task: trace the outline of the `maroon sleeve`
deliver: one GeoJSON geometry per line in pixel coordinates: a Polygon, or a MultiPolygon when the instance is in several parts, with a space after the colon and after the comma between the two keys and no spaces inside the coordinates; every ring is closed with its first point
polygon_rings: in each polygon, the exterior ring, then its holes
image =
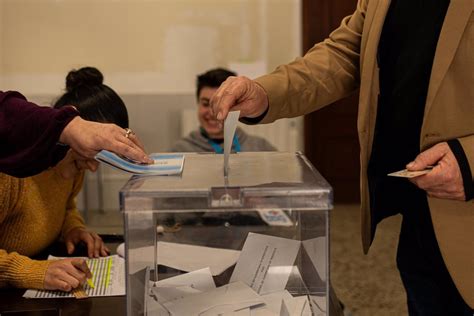
{"type": "Polygon", "coordinates": [[[38,173],[54,165],[62,159],[68,150],[68,146],[58,145],[58,141],[61,133],[64,128],[78,113],[73,107],[64,107],[60,109],[53,109],[49,107],[42,107],[27,101],[25,97],[19,93],[14,91],[0,92],[0,171],[7,174],[18,177],[27,177],[38,173]]]}

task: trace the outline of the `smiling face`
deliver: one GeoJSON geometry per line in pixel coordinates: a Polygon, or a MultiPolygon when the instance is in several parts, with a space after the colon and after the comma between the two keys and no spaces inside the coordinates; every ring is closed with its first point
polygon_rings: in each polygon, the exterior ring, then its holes
{"type": "Polygon", "coordinates": [[[208,87],[203,87],[200,91],[198,99],[198,118],[201,126],[206,132],[210,138],[215,139],[219,139],[223,138],[223,129],[221,123],[214,118],[211,112],[211,108],[209,102],[212,97],[218,88],[208,87]]]}

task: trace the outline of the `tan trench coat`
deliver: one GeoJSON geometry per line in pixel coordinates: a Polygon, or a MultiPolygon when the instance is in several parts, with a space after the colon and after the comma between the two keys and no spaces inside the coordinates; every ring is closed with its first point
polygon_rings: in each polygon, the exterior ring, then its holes
{"type": "MultiPolygon", "coordinates": [[[[317,44],[304,56],[287,65],[280,66],[272,73],[256,80],[268,93],[270,108],[262,123],[269,123],[279,118],[299,116],[321,108],[349,94],[360,86],[360,94],[358,120],[358,131],[360,144],[361,176],[361,218],[363,247],[366,254],[371,244],[370,217],[367,177],[367,165],[371,152],[377,108],[377,98],[379,91],[378,67],[376,57],[379,40],[385,17],[390,4],[390,0],[360,0],[353,15],[344,18],[340,26],[322,43],[317,44]]],[[[460,141],[468,160],[471,170],[474,174],[474,19],[473,11],[474,0],[451,0],[440,35],[433,64],[420,139],[421,150],[425,150],[437,143],[456,138],[460,141]]],[[[474,200],[466,202],[428,198],[433,224],[440,249],[447,267],[461,295],[471,308],[474,308],[474,200]]]]}

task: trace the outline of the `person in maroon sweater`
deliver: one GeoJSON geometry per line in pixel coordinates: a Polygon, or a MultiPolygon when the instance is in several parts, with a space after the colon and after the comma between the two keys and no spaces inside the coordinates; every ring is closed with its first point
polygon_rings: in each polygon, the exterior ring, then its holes
{"type": "Polygon", "coordinates": [[[83,163],[87,164],[93,159],[96,153],[103,149],[112,151],[143,163],[152,163],[151,159],[146,154],[137,136],[114,124],[105,124],[83,120],[73,106],[67,106],[60,109],[55,109],[47,107],[42,107],[28,101],[21,93],[14,91],[0,92],[0,172],[17,177],[28,177],[39,173],[49,167],[53,166],[63,158],[70,147],[83,159],[83,163]]]}

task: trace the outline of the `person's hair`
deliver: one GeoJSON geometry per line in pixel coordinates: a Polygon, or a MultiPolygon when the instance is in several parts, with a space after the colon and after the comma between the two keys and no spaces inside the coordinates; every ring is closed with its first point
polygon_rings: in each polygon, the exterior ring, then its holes
{"type": "Polygon", "coordinates": [[[129,124],[127,109],[124,103],[117,93],[108,86],[103,84],[103,75],[99,70],[93,67],[84,67],[77,70],[73,70],[69,72],[66,78],[66,93],[59,98],[54,104],[53,108],[60,108],[67,105],[72,105],[76,107],[81,117],[86,120],[104,123],[113,123],[123,128],[128,128],[129,124]]]}
{"type": "Polygon", "coordinates": [[[199,98],[200,91],[205,87],[218,88],[228,77],[233,76],[238,76],[235,72],[222,68],[215,68],[197,76],[196,82],[197,86],[196,97],[199,98]]]}

